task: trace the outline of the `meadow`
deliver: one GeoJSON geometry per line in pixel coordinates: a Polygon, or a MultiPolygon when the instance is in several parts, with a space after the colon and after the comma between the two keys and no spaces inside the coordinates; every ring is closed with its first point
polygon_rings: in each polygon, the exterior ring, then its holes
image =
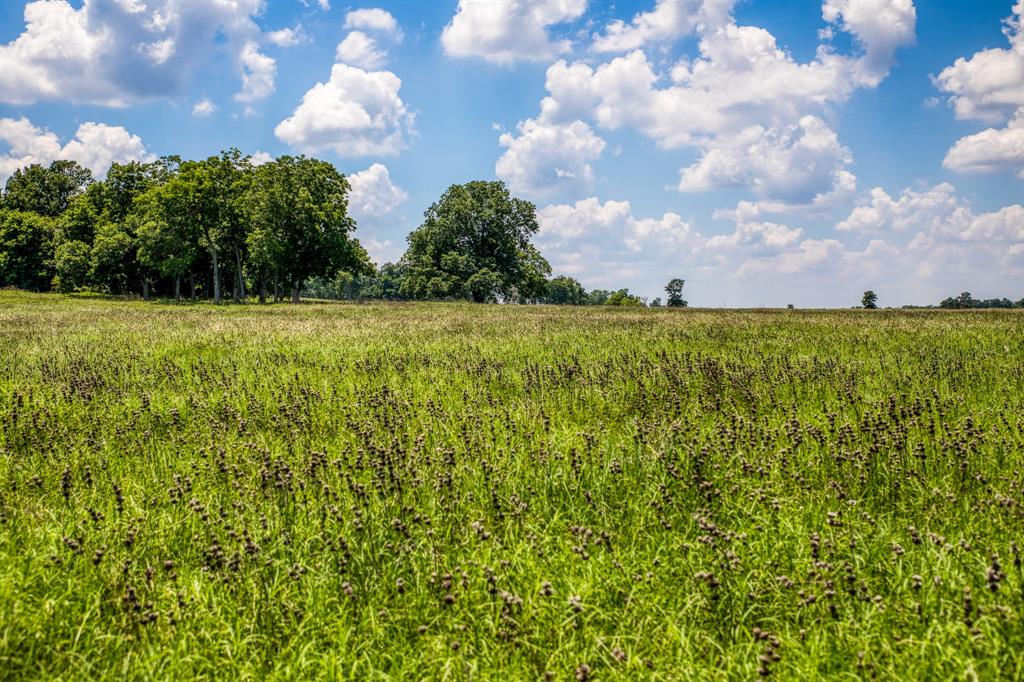
{"type": "Polygon", "coordinates": [[[1020,311],[736,311],[427,304],[180,305],[14,293],[0,291],[0,679],[307,679],[594,680],[617,679],[1024,679],[1024,314],[1020,311]]]}

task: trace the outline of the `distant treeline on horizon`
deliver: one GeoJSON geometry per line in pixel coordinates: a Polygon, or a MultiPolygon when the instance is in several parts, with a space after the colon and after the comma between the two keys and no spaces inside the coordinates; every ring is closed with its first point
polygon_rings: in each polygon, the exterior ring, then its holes
{"type": "MultiPolygon", "coordinates": [[[[201,161],[189,161],[171,155],[152,162],[113,163],[103,180],[94,179],[90,170],[69,159],[17,169],[7,180],[0,196],[0,286],[37,291],[90,291],[112,295],[244,301],[254,293],[260,302],[306,297],[345,300],[454,300],[571,305],[662,306],[662,299],[635,296],[628,289],[588,291],[571,276],[552,276],[550,265],[530,241],[539,228],[534,204],[512,196],[501,181],[476,181],[451,186],[424,214],[424,222],[407,236],[408,248],[399,261],[376,266],[353,234],[357,225],[348,212],[349,181],[328,162],[303,156],[284,156],[258,165],[234,148],[201,161]]],[[[974,299],[967,292],[939,303],[940,308],[1024,308],[1024,299],[974,299]]],[[[686,307],[683,278],[673,278],[665,285],[665,307],[686,307]]]]}

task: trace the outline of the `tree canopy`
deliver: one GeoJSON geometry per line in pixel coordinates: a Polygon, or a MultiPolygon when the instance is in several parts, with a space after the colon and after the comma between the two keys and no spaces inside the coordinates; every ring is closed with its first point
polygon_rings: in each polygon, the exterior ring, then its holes
{"type": "Polygon", "coordinates": [[[550,266],[529,240],[539,228],[533,203],[511,196],[503,182],[474,181],[461,185],[452,185],[424,214],[424,222],[408,236],[408,248],[401,262],[406,271],[401,290],[404,296],[415,299],[470,299],[477,302],[533,300],[543,297],[550,266]]]}

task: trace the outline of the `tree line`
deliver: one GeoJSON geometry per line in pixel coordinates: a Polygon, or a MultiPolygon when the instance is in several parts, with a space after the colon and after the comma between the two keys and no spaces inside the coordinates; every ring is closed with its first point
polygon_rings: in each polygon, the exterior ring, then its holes
{"type": "MultiPolygon", "coordinates": [[[[572,276],[551,276],[551,267],[531,242],[539,227],[533,203],[511,196],[503,182],[476,181],[452,186],[424,213],[424,222],[407,237],[408,249],[398,262],[375,266],[353,233],[357,225],[348,212],[349,181],[328,162],[302,156],[283,156],[258,166],[235,148],[199,161],[170,156],[151,162],[114,163],[101,181],[75,161],[59,160],[45,166],[36,163],[13,172],[0,195],[0,285],[39,291],[94,291],[118,295],[242,301],[255,294],[260,302],[320,298],[542,303],[573,305],[646,306],[648,301],[625,290],[587,290],[572,276]]],[[[683,279],[673,279],[666,287],[666,306],[684,307],[683,279]]]]}

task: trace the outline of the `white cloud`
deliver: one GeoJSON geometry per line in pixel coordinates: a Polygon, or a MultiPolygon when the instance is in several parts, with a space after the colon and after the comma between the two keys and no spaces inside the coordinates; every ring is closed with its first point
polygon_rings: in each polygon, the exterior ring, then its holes
{"type": "Polygon", "coordinates": [[[843,176],[839,175],[843,165],[851,161],[851,153],[839,143],[837,135],[819,118],[809,115],[801,118],[797,125],[766,129],[760,126],[751,126],[733,136],[716,138],[705,145],[701,159],[683,170],[678,189],[685,192],[703,191],[726,186],[749,186],[760,196],[802,203],[810,201],[816,196],[826,193],[843,176]]]}
{"type": "Polygon", "coordinates": [[[498,177],[506,181],[512,191],[535,195],[547,195],[559,191],[583,191],[592,184],[593,174],[590,162],[598,158],[605,147],[605,142],[592,131],[589,125],[579,120],[566,124],[548,124],[532,119],[528,119],[518,124],[519,137],[506,132],[500,136],[499,142],[506,150],[496,163],[495,172],[498,177]]]}
{"type": "Polygon", "coordinates": [[[1013,7],[1013,15],[1005,20],[1005,32],[1010,44],[1010,49],[995,48],[980,51],[968,58],[958,58],[953,65],[943,69],[935,79],[936,87],[949,94],[957,119],[975,119],[991,124],[1003,121],[1024,105],[1024,24],[1024,0],[1018,0],[1013,7]]]}
{"type": "Polygon", "coordinates": [[[865,2],[861,0],[825,0],[822,9],[822,15],[825,20],[851,34],[864,49],[864,56],[856,62],[854,73],[862,85],[874,87],[887,75],[897,49],[914,43],[915,35],[916,11],[912,0],[890,0],[886,2],[865,2]]]}
{"type": "Polygon", "coordinates": [[[947,182],[919,190],[906,188],[896,200],[880,187],[872,188],[868,202],[853,209],[847,218],[837,224],[836,229],[840,231],[865,233],[887,231],[902,231],[910,229],[937,229],[942,226],[968,224],[971,214],[957,197],[955,188],[947,182]]]}
{"type": "Polygon", "coordinates": [[[47,164],[58,159],[73,160],[91,169],[96,177],[102,178],[113,162],[148,161],[154,159],[153,155],[147,153],[141,138],[130,133],[122,127],[90,122],[82,123],[77,130],[74,138],[62,147],[56,134],[35,126],[27,119],[23,117],[19,119],[0,118],[0,140],[8,145],[8,151],[0,156],[0,184],[4,182],[17,169],[34,163],[47,164]]]}
{"type": "Polygon", "coordinates": [[[195,104],[192,109],[192,115],[198,117],[206,117],[211,115],[217,111],[217,107],[211,100],[204,98],[195,104]]]}
{"type": "Polygon", "coordinates": [[[658,0],[653,11],[637,13],[629,24],[617,19],[605,28],[603,35],[594,35],[593,48],[599,52],[624,52],[639,48],[649,42],[670,41],[697,31],[721,26],[726,22],[735,0],[658,0]]]}
{"type": "Polygon", "coordinates": [[[853,177],[845,167],[853,159],[824,119],[833,104],[845,101],[856,87],[873,87],[886,75],[897,48],[914,41],[915,10],[909,0],[889,0],[870,4],[874,15],[841,0],[827,0],[823,13],[832,26],[824,35],[829,39],[838,31],[851,33],[857,54],[841,55],[828,44],[820,45],[813,60],[800,63],[778,45],[774,35],[757,26],[738,26],[729,14],[731,3],[659,2],[653,11],[637,15],[630,24],[614,23],[595,39],[597,49],[620,50],[691,31],[700,36],[697,58],[682,58],[666,72],[660,72],[639,48],[597,66],[580,61],[570,64],[560,60],[548,68],[546,86],[549,94],[542,100],[536,124],[545,126],[590,120],[604,130],[633,129],[653,140],[663,149],[695,148],[701,152],[700,160],[681,171],[680,190],[699,191],[725,186],[750,187],[764,199],[807,206],[847,193],[853,177]]]}
{"type": "Polygon", "coordinates": [[[376,69],[384,65],[387,61],[387,52],[379,48],[377,41],[361,31],[352,31],[338,45],[336,51],[336,61],[349,64],[368,70],[376,69]]]}
{"type": "Polygon", "coordinates": [[[1007,170],[1016,170],[1019,177],[1024,178],[1024,108],[1023,106],[1003,129],[988,128],[978,133],[960,138],[948,151],[943,161],[945,167],[958,172],[993,172],[1007,170]]]}
{"type": "Polygon", "coordinates": [[[240,58],[243,65],[243,81],[241,91],[234,96],[236,100],[242,102],[251,102],[266,98],[275,90],[274,82],[276,74],[276,61],[272,58],[259,52],[258,47],[253,41],[245,44],[241,53],[240,58]]]}
{"type": "Polygon", "coordinates": [[[1020,0],[1014,5],[1012,16],[1005,20],[1005,32],[1010,44],[1010,49],[987,49],[974,54],[968,59],[960,58],[951,66],[944,69],[935,80],[936,87],[948,93],[957,118],[979,120],[992,124],[1009,120],[1004,128],[992,127],[961,138],[948,150],[943,162],[944,166],[957,172],[995,172],[1009,170],[1016,171],[1019,177],[1024,178],[1024,0],[1020,0]]]}
{"type": "Polygon", "coordinates": [[[285,28],[269,32],[265,34],[268,41],[279,47],[290,47],[309,42],[311,40],[301,25],[297,24],[294,28],[285,28]]]}
{"type": "Polygon", "coordinates": [[[365,8],[347,12],[343,28],[350,29],[359,29],[375,31],[388,34],[397,41],[401,41],[403,36],[397,21],[388,11],[378,8],[365,8]]]}
{"type": "Polygon", "coordinates": [[[87,0],[77,9],[64,0],[40,0],[24,5],[25,30],[16,38],[0,48],[0,99],[19,105],[54,99],[121,107],[133,102],[182,94],[192,73],[220,48],[238,56],[248,42],[259,39],[260,32],[252,18],[261,12],[262,0],[235,0],[231,2],[181,2],[177,0],[148,0],[145,6],[128,2],[115,3],[87,0]],[[226,48],[218,47],[217,35],[226,36],[226,48]]]}
{"type": "Polygon", "coordinates": [[[579,18],[586,9],[587,0],[548,0],[544,2],[532,2],[528,0],[460,0],[457,12],[442,33],[441,41],[447,55],[455,57],[479,57],[498,64],[510,64],[518,60],[543,61],[569,49],[569,40],[552,41],[547,27],[579,18]]]}
{"type": "Polygon", "coordinates": [[[318,83],[306,93],[295,111],[275,128],[275,135],[281,140],[306,153],[315,153],[329,149],[344,157],[394,154],[407,145],[407,137],[413,132],[414,115],[408,111],[399,94],[401,80],[393,73],[386,71],[369,71],[343,64],[334,64],[330,79],[325,83],[318,83]]]}
{"type": "Polygon", "coordinates": [[[274,157],[270,154],[260,150],[258,150],[250,156],[251,163],[255,166],[259,166],[274,160],[274,157]]]}
{"type": "Polygon", "coordinates": [[[637,279],[647,274],[669,271],[696,262],[697,255],[703,246],[703,239],[690,223],[676,213],[668,212],[657,218],[634,218],[629,201],[607,201],[602,204],[597,198],[591,197],[572,204],[550,205],[538,210],[539,231],[537,237],[538,246],[551,263],[555,272],[576,276],[588,287],[618,288],[634,285],[637,279]]]}
{"type": "Polygon", "coordinates": [[[358,220],[370,219],[384,215],[390,212],[407,198],[406,192],[392,182],[388,169],[383,164],[374,163],[368,169],[347,176],[351,189],[349,200],[349,211],[358,220]]]}

